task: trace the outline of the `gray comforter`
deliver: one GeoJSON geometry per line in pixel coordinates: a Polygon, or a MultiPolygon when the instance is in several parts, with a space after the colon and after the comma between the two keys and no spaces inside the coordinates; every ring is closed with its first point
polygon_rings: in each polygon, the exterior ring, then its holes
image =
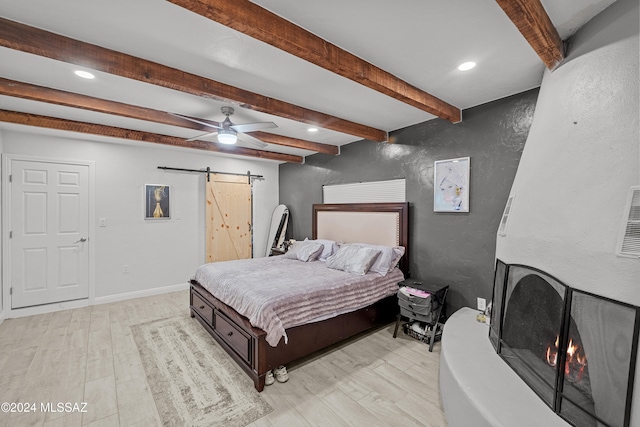
{"type": "Polygon", "coordinates": [[[398,292],[397,283],[405,278],[400,270],[395,269],[385,276],[370,272],[363,276],[329,268],[321,261],[305,262],[276,256],[272,257],[212,263],[203,265],[197,269],[194,279],[220,300],[248,318],[251,324],[267,332],[266,341],[272,346],[276,346],[282,337],[288,341],[285,329],[296,326],[329,318],[367,306],[378,300],[398,292]]]}

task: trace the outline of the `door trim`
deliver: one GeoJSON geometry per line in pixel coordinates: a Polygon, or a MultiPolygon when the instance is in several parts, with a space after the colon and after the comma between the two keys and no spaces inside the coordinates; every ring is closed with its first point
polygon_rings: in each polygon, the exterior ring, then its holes
{"type": "Polygon", "coordinates": [[[3,318],[12,318],[92,305],[95,298],[95,161],[74,160],[53,158],[44,158],[33,156],[2,153],[2,207],[1,211],[2,215],[2,312],[3,318]],[[9,182],[9,177],[11,170],[11,164],[13,160],[22,161],[31,161],[45,163],[59,163],[88,166],[89,217],[88,230],[88,245],[89,255],[88,276],[89,296],[87,300],[79,300],[53,303],[32,307],[12,309],[11,304],[10,286],[11,270],[11,259],[9,234],[11,221],[11,198],[9,182]]]}

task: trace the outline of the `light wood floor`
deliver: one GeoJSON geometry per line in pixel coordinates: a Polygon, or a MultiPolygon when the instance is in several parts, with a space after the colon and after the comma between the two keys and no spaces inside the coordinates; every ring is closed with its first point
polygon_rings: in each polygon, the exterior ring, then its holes
{"type": "MultiPolygon", "coordinates": [[[[174,293],[40,315],[6,320],[0,326],[0,402],[36,403],[36,413],[0,413],[0,426],[152,426],[161,424],[136,345],[131,334],[130,325],[188,313],[188,291],[174,293]],[[87,402],[86,413],[42,412],[41,404],[87,402]]],[[[439,342],[430,354],[427,345],[400,334],[396,340],[392,338],[393,324],[324,353],[289,367],[290,381],[267,386],[262,395],[275,410],[253,423],[251,427],[310,426],[446,426],[438,390],[439,342]]]]}

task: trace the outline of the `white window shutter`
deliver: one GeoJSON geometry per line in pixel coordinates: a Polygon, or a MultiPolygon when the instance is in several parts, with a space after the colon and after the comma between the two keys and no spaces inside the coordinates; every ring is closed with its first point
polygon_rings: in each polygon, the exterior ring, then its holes
{"type": "Polygon", "coordinates": [[[626,221],[622,224],[617,253],[622,256],[640,257],[640,187],[630,187],[629,195],[625,212],[626,221]]]}
{"type": "Polygon", "coordinates": [[[406,201],[406,179],[395,179],[393,180],[353,183],[349,184],[327,185],[323,186],[323,203],[328,204],[351,203],[397,203],[406,201]]]}
{"type": "Polygon", "coordinates": [[[507,225],[510,212],[515,196],[510,196],[505,207],[503,215],[501,219],[498,231],[498,234],[505,237],[506,233],[507,225]]]}

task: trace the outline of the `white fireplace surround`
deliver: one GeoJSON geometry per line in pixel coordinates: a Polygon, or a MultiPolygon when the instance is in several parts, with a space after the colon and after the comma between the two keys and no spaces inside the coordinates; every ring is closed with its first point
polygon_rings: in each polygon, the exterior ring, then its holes
{"type": "MultiPolygon", "coordinates": [[[[578,31],[569,41],[567,58],[553,71],[545,70],[532,123],[509,197],[514,197],[504,233],[497,236],[496,257],[506,263],[536,266],[570,287],[640,307],[640,259],[617,256],[616,250],[620,227],[628,214],[625,210],[629,188],[640,185],[640,37],[639,2],[635,0],[618,0],[578,31]]],[[[494,350],[488,338],[488,326],[476,322],[473,309],[461,309],[446,322],[442,342],[440,383],[442,399],[449,426],[568,426],[511,369],[494,350]]],[[[640,425],[640,367],[636,366],[635,384],[630,426],[640,425]]]]}
{"type": "Polygon", "coordinates": [[[467,308],[463,308],[451,316],[445,324],[441,344],[440,373],[440,393],[447,421],[449,427],[515,427],[570,427],[570,425],[551,410],[520,378],[495,351],[488,338],[489,325],[476,321],[477,311],[467,308]]]}

